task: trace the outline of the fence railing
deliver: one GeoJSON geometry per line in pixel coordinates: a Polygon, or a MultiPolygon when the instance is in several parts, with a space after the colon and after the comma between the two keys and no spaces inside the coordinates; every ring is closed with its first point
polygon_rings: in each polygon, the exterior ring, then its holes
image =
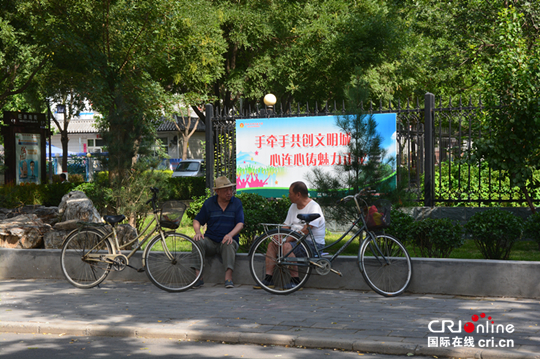
{"type": "MultiPolygon", "coordinates": [[[[518,190],[509,190],[503,176],[489,168],[486,163],[472,164],[463,160],[474,140],[486,134],[474,133],[473,128],[483,104],[473,105],[470,98],[465,106],[460,98],[454,105],[450,99],[443,105],[442,98],[436,104],[435,95],[427,93],[421,106],[420,101],[384,105],[380,102],[378,107],[371,103],[365,106],[366,113],[397,113],[396,129],[398,181],[416,196],[416,200],[426,206],[433,206],[437,204],[514,202],[518,203],[525,202],[518,190]]],[[[207,184],[210,189],[213,185],[213,178],[225,175],[233,182],[236,177],[236,154],[235,121],[239,119],[281,117],[342,115],[346,113],[344,104],[333,104],[297,104],[284,108],[278,104],[273,110],[265,106],[253,108],[237,109],[213,108],[212,104],[206,106],[207,129],[206,138],[207,184]]]]}

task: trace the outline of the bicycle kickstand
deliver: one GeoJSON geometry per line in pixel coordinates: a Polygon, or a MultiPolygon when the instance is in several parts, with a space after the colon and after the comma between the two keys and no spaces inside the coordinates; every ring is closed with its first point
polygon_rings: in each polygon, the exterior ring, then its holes
{"type": "Polygon", "coordinates": [[[127,266],[135,270],[139,273],[145,272],[145,268],[144,267],[138,268],[135,267],[131,265],[127,264],[127,266]]]}

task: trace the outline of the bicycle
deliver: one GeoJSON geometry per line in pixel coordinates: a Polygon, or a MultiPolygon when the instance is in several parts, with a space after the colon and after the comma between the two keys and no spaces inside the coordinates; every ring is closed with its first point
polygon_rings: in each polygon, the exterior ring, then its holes
{"type": "Polygon", "coordinates": [[[398,296],[404,292],[409,285],[412,275],[412,266],[409,254],[404,246],[398,239],[386,234],[377,234],[373,231],[386,227],[390,222],[390,204],[386,201],[380,201],[378,206],[368,206],[366,201],[360,197],[365,193],[363,192],[343,198],[340,202],[344,203],[354,200],[359,214],[345,233],[335,242],[325,246],[320,250],[315,245],[309,245],[308,239],[315,243],[309,223],[320,217],[320,214],[300,214],[296,216],[307,225],[308,233],[303,234],[284,228],[282,224],[274,224],[262,223],[266,231],[254,241],[249,253],[249,264],[251,274],[257,285],[270,293],[279,294],[290,294],[303,287],[314,269],[319,275],[326,275],[331,272],[343,276],[339,270],[332,268],[332,263],[357,237],[361,241],[357,260],[359,269],[367,283],[376,293],[388,297],[398,296]],[[327,255],[324,251],[342,241],[356,226],[360,229],[332,255],[327,255]],[[267,268],[272,274],[273,281],[269,283],[265,281],[267,268]],[[299,275],[293,282],[292,272],[299,275]],[[361,209],[358,199],[364,202],[361,209]],[[268,231],[269,226],[278,227],[268,231]],[[267,253],[271,245],[271,255],[267,253]],[[290,247],[284,245],[289,242],[290,247]],[[360,237],[364,232],[366,236],[360,237]],[[362,208],[366,208],[365,214],[362,208]],[[298,252],[304,256],[298,256],[298,252]]]}
{"type": "Polygon", "coordinates": [[[174,231],[178,228],[186,206],[178,201],[169,201],[164,203],[161,209],[156,208],[158,188],[150,188],[153,194],[146,204],[152,203],[153,219],[137,237],[120,246],[118,239],[116,225],[125,219],[125,215],[107,216],[102,217],[106,223],[87,223],[83,222],[81,227],[70,232],[66,237],[63,244],[61,254],[61,268],[64,275],[71,284],[79,288],[92,288],[103,282],[112,270],[121,271],[128,267],[146,273],[151,282],[161,289],[170,292],[180,292],[188,289],[195,284],[202,274],[204,263],[202,253],[199,248],[191,238],[185,235],[174,231]],[[144,250],[142,257],[142,267],[138,269],[129,264],[129,259],[150,239],[149,243],[144,250]],[[132,247],[132,251],[125,256],[121,251],[132,247]],[[155,222],[154,228],[141,240],[140,239],[155,222]],[[165,232],[162,228],[173,229],[165,232]]]}

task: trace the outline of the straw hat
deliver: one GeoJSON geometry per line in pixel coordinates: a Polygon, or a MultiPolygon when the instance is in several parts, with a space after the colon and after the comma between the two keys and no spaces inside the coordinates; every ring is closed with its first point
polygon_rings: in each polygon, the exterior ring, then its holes
{"type": "Polygon", "coordinates": [[[213,188],[214,190],[233,186],[237,185],[235,183],[231,183],[229,179],[225,176],[220,176],[222,177],[218,177],[215,181],[215,187],[213,188]]]}

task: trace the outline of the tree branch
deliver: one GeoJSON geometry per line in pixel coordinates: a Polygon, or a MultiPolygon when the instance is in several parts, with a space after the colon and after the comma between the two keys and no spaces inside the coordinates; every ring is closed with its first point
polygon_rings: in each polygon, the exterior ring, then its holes
{"type": "Polygon", "coordinates": [[[139,32],[134,40],[131,44],[126,54],[126,56],[123,62],[118,71],[119,74],[128,62],[131,55],[131,51],[134,46],[138,41],[139,38],[143,32],[144,31],[149,19],[149,15],[147,14],[143,25],[141,28],[140,32],[139,32]]]}
{"type": "Polygon", "coordinates": [[[193,105],[192,108],[202,122],[206,125],[206,119],[205,115],[201,112],[197,106],[193,105]]]}
{"type": "MultiPolygon", "coordinates": [[[[33,71],[26,81],[19,89],[11,91],[9,90],[6,91],[2,94],[0,94],[0,103],[2,103],[7,97],[22,93],[26,90],[32,81],[35,76],[45,65],[48,61],[48,57],[45,57],[40,63],[37,68],[33,71]]],[[[14,81],[15,76],[16,78],[15,72],[14,75],[10,81],[11,85],[14,81]]],[[[12,88],[12,86],[11,87],[8,88],[12,88]]]]}

